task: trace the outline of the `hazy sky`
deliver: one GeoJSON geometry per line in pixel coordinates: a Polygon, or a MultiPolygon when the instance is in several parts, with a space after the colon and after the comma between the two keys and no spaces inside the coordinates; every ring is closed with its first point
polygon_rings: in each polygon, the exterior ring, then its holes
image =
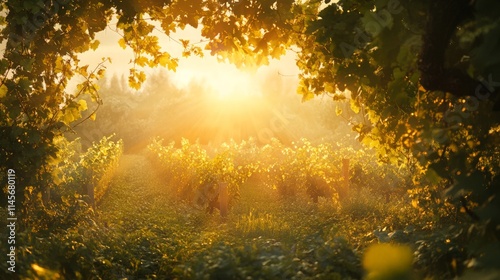
{"type": "MultiPolygon", "coordinates": [[[[186,29],[171,35],[170,38],[158,32],[155,35],[159,37],[162,50],[169,52],[172,56],[180,59],[176,72],[170,71],[171,78],[176,86],[181,87],[186,86],[192,79],[204,81],[208,86],[218,90],[221,95],[226,95],[236,93],[251,93],[256,90],[257,81],[274,76],[278,79],[282,79],[278,72],[286,75],[286,83],[296,86],[298,80],[297,76],[299,72],[295,64],[295,54],[290,52],[279,60],[272,60],[269,66],[263,66],[254,72],[244,71],[240,70],[233,65],[228,63],[219,63],[215,57],[210,56],[209,52],[206,52],[204,58],[194,57],[185,58],[181,55],[183,48],[178,42],[179,39],[188,39],[192,42],[199,42],[201,38],[198,30],[187,27],[186,29]]],[[[110,57],[112,60],[112,64],[107,64],[107,76],[110,77],[115,74],[128,76],[131,65],[130,61],[133,57],[132,51],[128,48],[124,50],[117,44],[121,36],[114,31],[114,24],[110,24],[110,26],[98,34],[97,38],[101,43],[97,51],[90,51],[81,55],[81,65],[90,64],[89,70],[100,62],[102,57],[110,57]]],[[[149,68],[143,68],[147,74],[158,70],[149,68]]]]}

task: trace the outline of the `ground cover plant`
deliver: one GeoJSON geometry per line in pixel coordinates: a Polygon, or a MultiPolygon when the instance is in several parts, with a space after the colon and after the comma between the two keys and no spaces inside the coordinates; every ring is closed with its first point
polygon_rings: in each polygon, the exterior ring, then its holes
{"type": "MultiPolygon", "coordinates": [[[[47,206],[37,226],[19,235],[20,253],[17,260],[21,265],[21,278],[54,279],[120,279],[243,279],[248,277],[266,279],[308,279],[312,278],[333,279],[416,279],[426,277],[441,279],[451,278],[461,274],[470,255],[465,246],[469,237],[466,231],[467,216],[454,205],[422,209],[418,197],[427,195],[419,191],[411,191],[411,196],[396,188],[387,195],[379,190],[396,179],[400,186],[408,177],[406,172],[385,166],[367,164],[367,159],[375,160],[375,153],[363,152],[359,162],[354,162],[349,194],[342,199],[336,194],[334,179],[330,193],[315,201],[307,191],[307,182],[297,183],[297,178],[291,176],[293,191],[284,193],[275,182],[287,182],[273,180],[275,162],[266,162],[269,152],[255,154],[251,161],[237,161],[239,155],[252,151],[283,148],[285,153],[306,148],[315,155],[316,149],[324,149],[323,145],[314,145],[303,139],[292,148],[286,149],[275,140],[272,144],[259,148],[245,142],[221,145],[212,150],[226,154],[229,145],[233,147],[233,157],[225,157],[237,177],[239,170],[245,170],[243,178],[235,188],[230,188],[231,208],[227,217],[221,217],[218,208],[211,214],[206,207],[206,201],[186,200],[186,194],[207,191],[203,182],[179,185],[174,182],[191,182],[207,178],[206,172],[218,172],[209,165],[218,162],[217,152],[210,157],[205,149],[196,143],[182,142],[178,149],[174,143],[165,145],[154,139],[148,149],[138,154],[122,156],[105,193],[98,203],[97,209],[92,211],[87,199],[88,194],[81,194],[77,188],[65,196],[61,194],[58,208],[47,206]],[[393,172],[393,177],[380,179],[380,167],[387,173],[393,172]],[[167,171],[176,172],[176,176],[193,177],[175,181],[167,171]],[[379,262],[380,254],[386,255],[388,262],[379,262]],[[188,156],[177,157],[179,152],[191,151],[188,156]],[[59,229],[43,228],[44,223],[59,229]],[[197,168],[208,168],[199,173],[197,168]],[[178,166],[173,170],[169,164],[178,166]]],[[[331,150],[330,164],[340,164],[338,160],[347,151],[331,150]]],[[[303,164],[296,174],[306,174],[310,169],[310,164],[303,164]]],[[[305,162],[318,162],[309,155],[300,154],[305,162]]],[[[66,176],[74,175],[71,163],[64,170],[66,176]]],[[[108,139],[103,139],[100,145],[108,145],[108,139]]],[[[289,160],[280,164],[295,164],[289,160]]],[[[64,142],[67,146],[76,144],[64,142]]],[[[82,156],[83,161],[90,156],[82,156]]]]}

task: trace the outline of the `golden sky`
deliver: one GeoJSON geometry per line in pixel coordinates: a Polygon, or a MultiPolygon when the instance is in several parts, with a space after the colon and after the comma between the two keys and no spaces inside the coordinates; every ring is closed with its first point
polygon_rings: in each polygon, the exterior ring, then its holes
{"type": "MultiPolygon", "coordinates": [[[[297,86],[299,70],[295,64],[295,53],[289,52],[279,60],[271,60],[270,65],[261,67],[255,71],[241,70],[229,63],[221,63],[207,52],[203,58],[197,57],[182,57],[182,46],[178,43],[180,39],[188,39],[192,42],[198,42],[202,39],[199,30],[189,27],[174,34],[169,37],[163,34],[157,33],[163,51],[167,51],[174,57],[179,58],[179,64],[176,72],[170,71],[171,79],[176,86],[181,88],[186,86],[190,81],[195,80],[204,84],[216,90],[220,96],[227,96],[234,93],[243,94],[252,94],[260,88],[256,87],[260,81],[275,77],[279,79],[284,78],[279,73],[286,75],[286,82],[294,92],[297,86]]],[[[128,48],[124,50],[117,44],[121,36],[114,31],[114,24],[110,24],[105,30],[97,34],[96,39],[100,40],[100,47],[95,51],[89,51],[81,55],[81,65],[89,64],[89,69],[101,62],[102,57],[111,57],[112,64],[106,64],[108,77],[115,75],[127,77],[131,66],[130,61],[133,57],[132,51],[128,48]]],[[[150,74],[159,69],[144,68],[145,74],[150,74]]]]}

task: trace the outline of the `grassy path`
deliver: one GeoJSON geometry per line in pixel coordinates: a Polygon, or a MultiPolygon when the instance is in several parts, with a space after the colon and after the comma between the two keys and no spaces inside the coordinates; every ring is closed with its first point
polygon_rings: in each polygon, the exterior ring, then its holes
{"type": "Polygon", "coordinates": [[[156,173],[147,159],[140,155],[124,155],[121,161],[110,189],[99,208],[99,222],[109,229],[112,233],[104,244],[109,244],[110,253],[116,258],[108,261],[113,264],[118,262],[120,270],[111,272],[117,276],[131,279],[156,277],[165,278],[173,277],[173,268],[189,255],[188,249],[201,238],[200,229],[201,224],[196,224],[196,218],[189,212],[193,211],[184,205],[171,202],[159,174],[156,173]]]}
{"type": "Polygon", "coordinates": [[[112,184],[109,191],[103,199],[99,209],[105,216],[109,216],[113,212],[122,217],[135,216],[138,214],[146,214],[152,211],[156,207],[162,206],[162,201],[161,197],[164,193],[159,175],[155,173],[147,159],[140,155],[123,155],[112,184]]]}
{"type": "Polygon", "coordinates": [[[98,260],[98,274],[105,279],[244,279],[248,277],[255,279],[305,279],[320,276],[330,279],[339,275],[356,277],[359,273],[358,258],[343,240],[336,240],[332,227],[331,213],[305,204],[279,203],[272,193],[261,186],[249,184],[241,187],[241,199],[231,211],[227,221],[223,222],[217,214],[210,215],[169,198],[168,188],[162,184],[161,176],[143,155],[124,155],[117,170],[108,192],[98,207],[99,216],[97,222],[102,230],[99,236],[100,250],[98,260]]]}

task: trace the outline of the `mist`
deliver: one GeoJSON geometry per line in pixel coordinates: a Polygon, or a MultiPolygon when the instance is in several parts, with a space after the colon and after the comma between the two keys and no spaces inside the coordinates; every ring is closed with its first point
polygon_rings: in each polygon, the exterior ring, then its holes
{"type": "Polygon", "coordinates": [[[355,134],[347,124],[355,115],[344,102],[335,102],[327,95],[320,96],[312,100],[303,102],[300,95],[294,93],[297,78],[280,75],[277,69],[269,69],[264,72],[256,73],[254,82],[256,90],[250,93],[234,93],[221,95],[218,89],[204,79],[192,79],[184,85],[178,85],[169,72],[160,70],[153,73],[139,92],[129,88],[125,77],[114,75],[100,81],[100,96],[103,102],[100,106],[88,100],[89,108],[83,113],[84,118],[95,111],[95,120],[87,120],[76,126],[70,138],[80,137],[83,147],[88,147],[92,142],[113,134],[124,141],[125,151],[132,152],[141,150],[155,137],[178,142],[183,138],[193,141],[198,141],[201,145],[218,144],[232,140],[239,141],[253,139],[260,145],[265,145],[275,138],[285,144],[289,144],[302,138],[306,138],[313,142],[328,142],[351,146],[360,145],[355,140],[355,134]],[[338,108],[342,108],[342,114],[337,115],[338,108]]]}

